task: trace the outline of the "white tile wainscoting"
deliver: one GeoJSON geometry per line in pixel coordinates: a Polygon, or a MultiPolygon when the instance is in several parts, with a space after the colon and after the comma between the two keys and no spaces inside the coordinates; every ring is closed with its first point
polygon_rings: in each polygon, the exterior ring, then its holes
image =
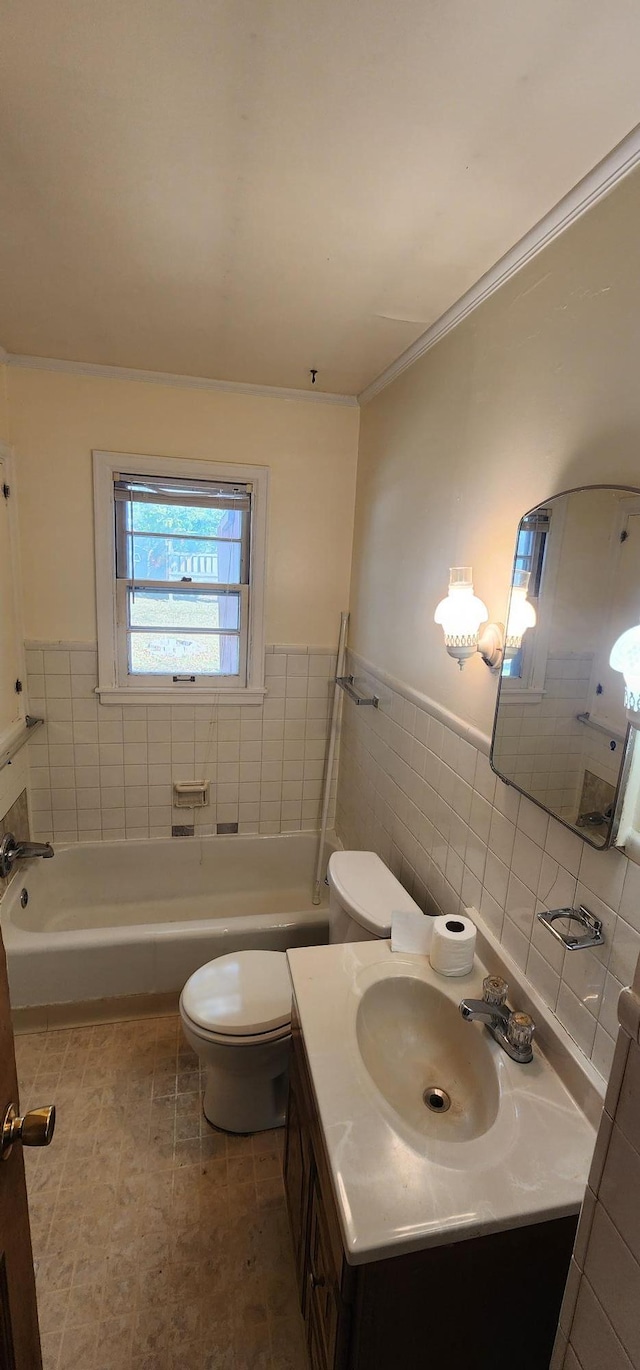
{"type": "Polygon", "coordinates": [[[335,654],[325,647],[278,645],[266,648],[266,696],[263,705],[102,705],[97,699],[97,656],[95,644],[26,643],[29,711],[47,720],[29,743],[29,790],[33,834],[36,839],[65,842],[170,836],[172,824],[194,824],[197,835],[215,832],[217,823],[238,823],[240,833],[273,833],[318,828],[327,741],[329,708],[335,671],[335,654]],[[211,801],[203,809],[172,808],[174,781],[209,780],[211,801]]]}
{"type": "Polygon", "coordinates": [[[489,764],[486,738],[449,716],[418,694],[352,657],[350,666],[363,693],[379,695],[379,709],[359,707],[345,699],[342,718],[336,828],[344,846],[377,851],[425,911],[454,913],[467,906],[475,907],[594,1066],[606,1078],[609,1073],[617,1030],[617,1002],[621,989],[632,982],[640,947],[640,868],[616,850],[597,851],[493,774],[489,764]],[[568,953],[534,917],[538,910],[583,903],[604,922],[605,944],[593,950],[568,953]]]}

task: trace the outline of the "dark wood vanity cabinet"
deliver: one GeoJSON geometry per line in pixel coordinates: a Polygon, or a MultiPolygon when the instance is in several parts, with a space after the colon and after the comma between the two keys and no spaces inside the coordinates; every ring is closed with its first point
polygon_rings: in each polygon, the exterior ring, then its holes
{"type": "Polygon", "coordinates": [[[500,1362],[517,1364],[520,1370],[548,1370],[557,1321],[576,1228],[577,1215],[356,1266],[349,1265],[345,1257],[331,1179],[301,1033],[294,1007],[292,1060],[284,1161],[285,1187],[294,1248],[301,1309],[304,1317],[311,1370],[455,1370],[493,1370],[500,1362]]]}

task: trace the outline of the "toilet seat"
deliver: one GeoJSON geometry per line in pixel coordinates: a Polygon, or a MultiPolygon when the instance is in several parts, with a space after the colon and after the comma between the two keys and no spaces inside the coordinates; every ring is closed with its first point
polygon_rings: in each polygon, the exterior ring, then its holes
{"type": "Polygon", "coordinates": [[[180,1007],[183,1021],[189,1028],[193,1035],[205,1043],[214,1043],[225,1047],[236,1048],[248,1047],[272,1043],[287,1039],[291,1034],[290,1022],[273,1031],[262,1034],[240,1035],[225,1034],[205,1029],[194,1023],[187,1015],[181,1000],[180,1007]]]}
{"type": "Polygon", "coordinates": [[[180,1002],[181,1011],[194,1033],[204,1041],[213,1041],[232,1046],[246,1046],[280,1040],[290,1034],[291,1008],[291,985],[285,953],[266,951],[242,951],[221,956],[199,968],[189,979],[183,989],[180,1002]]]}

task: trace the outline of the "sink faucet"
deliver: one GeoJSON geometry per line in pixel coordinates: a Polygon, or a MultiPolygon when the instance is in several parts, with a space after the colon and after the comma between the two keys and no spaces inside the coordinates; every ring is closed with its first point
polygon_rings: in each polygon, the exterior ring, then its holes
{"type": "Polygon", "coordinates": [[[54,856],[54,850],[50,843],[41,843],[25,841],[17,841],[13,834],[9,833],[2,837],[0,844],[0,877],[6,878],[10,875],[14,865],[17,861],[34,857],[50,858],[54,856]]]}
{"type": "Polygon", "coordinates": [[[468,1022],[481,1021],[485,1023],[490,1033],[511,1059],[519,1063],[528,1063],[533,1059],[532,1040],[535,1029],[534,1022],[528,1014],[522,1012],[509,1010],[506,1004],[508,985],[500,976],[487,976],[483,982],[483,1000],[462,1000],[459,1006],[462,1017],[468,1022]]]}

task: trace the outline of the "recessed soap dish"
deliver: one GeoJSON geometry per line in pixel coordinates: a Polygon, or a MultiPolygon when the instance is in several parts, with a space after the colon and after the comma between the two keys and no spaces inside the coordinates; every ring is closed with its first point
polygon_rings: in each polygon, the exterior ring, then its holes
{"type": "Polygon", "coordinates": [[[605,940],[602,931],[602,922],[588,911],[583,905],[577,909],[570,907],[538,912],[538,919],[565,948],[570,951],[589,948],[603,944],[605,940]],[[562,919],[578,923],[583,930],[583,935],[574,935],[568,931],[562,931],[554,926],[556,921],[562,919]]]}
{"type": "Polygon", "coordinates": [[[209,781],[196,781],[194,782],[173,782],[173,808],[190,808],[203,807],[209,803],[209,781]]]}

